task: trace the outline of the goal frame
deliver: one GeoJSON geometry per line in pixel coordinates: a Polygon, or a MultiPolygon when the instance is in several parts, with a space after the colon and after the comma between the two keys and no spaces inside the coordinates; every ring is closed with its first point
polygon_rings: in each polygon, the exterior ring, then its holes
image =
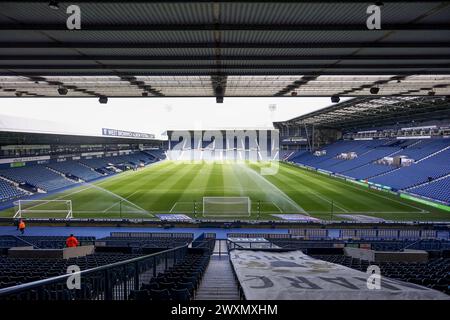
{"type": "Polygon", "coordinates": [[[47,213],[45,212],[52,213],[67,213],[65,217],[65,219],[72,219],[73,217],[72,200],[25,200],[21,199],[16,202],[18,206],[18,210],[14,214],[13,218],[22,218],[22,213],[47,213]],[[22,205],[22,204],[27,203],[36,203],[38,206],[40,202],[41,203],[43,204],[50,203],[54,203],[56,202],[61,203],[65,203],[69,206],[67,210],[61,210],[47,209],[43,210],[35,209],[37,210],[31,209],[24,209],[22,205]]]}
{"type": "Polygon", "coordinates": [[[207,218],[209,217],[213,218],[228,217],[250,217],[251,215],[251,201],[250,197],[246,196],[207,196],[202,198],[202,213],[203,217],[207,218]],[[216,214],[218,215],[208,214],[205,210],[205,199],[246,199],[247,201],[247,211],[246,215],[238,214],[231,214],[233,213],[227,214],[216,214]]]}

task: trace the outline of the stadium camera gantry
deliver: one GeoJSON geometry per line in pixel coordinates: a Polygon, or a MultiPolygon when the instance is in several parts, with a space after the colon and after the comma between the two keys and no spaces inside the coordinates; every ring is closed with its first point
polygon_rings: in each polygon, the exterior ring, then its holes
{"type": "Polygon", "coordinates": [[[450,94],[450,3],[446,1],[367,1],[221,0],[214,1],[198,0],[102,1],[76,1],[79,11],[79,29],[69,30],[66,24],[72,13],[66,9],[73,4],[68,1],[4,1],[0,3],[0,97],[97,97],[102,104],[110,97],[215,97],[217,102],[223,102],[224,97],[292,97],[319,96],[332,97],[333,103],[346,96],[444,96],[450,94]],[[368,8],[374,5],[379,7],[380,28],[369,29],[367,23],[371,14],[368,8]]]}

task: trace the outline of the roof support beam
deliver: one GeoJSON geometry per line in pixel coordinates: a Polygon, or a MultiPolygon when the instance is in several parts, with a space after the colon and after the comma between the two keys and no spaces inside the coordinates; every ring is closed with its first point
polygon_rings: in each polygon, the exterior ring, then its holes
{"type": "MultiPolygon", "coordinates": [[[[446,64],[421,63],[421,64],[382,65],[378,64],[370,64],[366,65],[360,64],[352,65],[348,64],[344,65],[335,64],[333,65],[320,64],[314,65],[307,65],[293,64],[285,65],[273,64],[267,65],[263,64],[243,65],[222,65],[221,69],[225,70],[230,69],[236,69],[240,70],[251,69],[290,69],[313,70],[328,69],[341,70],[352,69],[350,70],[371,69],[414,69],[450,69],[450,65],[446,64]]],[[[147,64],[139,65],[126,65],[122,64],[116,65],[63,65],[19,65],[15,64],[13,65],[7,64],[5,65],[0,65],[0,69],[18,70],[27,69],[38,70],[42,69],[49,70],[53,69],[78,70],[101,70],[105,69],[120,70],[124,69],[127,70],[155,70],[160,69],[187,70],[210,69],[214,69],[215,65],[151,65],[147,64]]]]}
{"type": "Polygon", "coordinates": [[[295,96],[295,90],[302,86],[307,84],[309,81],[316,80],[318,77],[318,75],[314,76],[304,76],[300,79],[287,86],[281,90],[274,94],[274,96],[280,96],[285,95],[289,93],[291,93],[291,95],[295,96]]]}
{"type": "Polygon", "coordinates": [[[129,82],[132,85],[137,87],[142,90],[142,95],[145,96],[145,93],[151,93],[152,95],[159,96],[165,96],[160,91],[155,89],[151,87],[152,86],[147,84],[143,81],[139,81],[136,77],[132,76],[119,76],[121,80],[129,82]]]}
{"type": "MultiPolygon", "coordinates": [[[[450,48],[450,42],[384,42],[364,42],[360,43],[354,42],[322,43],[255,43],[247,43],[221,43],[221,48],[237,48],[241,49],[250,48],[273,48],[280,49],[280,44],[285,49],[296,49],[333,48],[425,48],[450,48]]],[[[12,49],[16,48],[23,49],[56,49],[60,48],[69,49],[124,49],[128,49],[177,48],[213,48],[217,45],[213,42],[196,43],[155,43],[132,43],[120,42],[116,43],[106,42],[108,43],[92,42],[64,43],[44,43],[22,42],[0,42],[0,48],[8,48],[12,49]]]]}
{"type": "MultiPolygon", "coordinates": [[[[318,1],[310,0],[245,0],[216,0],[217,2],[226,3],[291,3],[295,3],[316,4],[318,1]]],[[[139,4],[140,3],[146,4],[159,3],[165,4],[166,3],[176,3],[180,4],[187,3],[211,3],[213,0],[127,0],[127,3],[139,4]]],[[[321,0],[322,3],[355,3],[368,4],[367,0],[321,0]]],[[[76,3],[90,3],[109,4],[113,4],[119,1],[109,0],[77,0],[76,3]]],[[[384,0],[383,3],[404,3],[406,0],[384,0]]],[[[10,2],[25,3],[30,2],[29,0],[15,0],[10,2]]],[[[48,4],[48,0],[34,0],[33,2],[39,3],[43,3],[48,4]]],[[[423,3],[423,1],[415,0],[409,0],[406,2],[417,3],[423,3]]],[[[437,3],[443,2],[438,0],[428,0],[426,2],[437,3]]]]}
{"type": "MultiPolygon", "coordinates": [[[[149,32],[155,32],[200,31],[279,31],[283,32],[290,31],[306,32],[311,31],[360,31],[367,32],[367,28],[365,24],[344,25],[328,24],[268,24],[222,24],[218,25],[212,24],[188,24],[184,25],[176,24],[155,24],[143,25],[121,24],[96,24],[94,25],[84,24],[81,30],[75,31],[78,33],[98,31],[149,32]]],[[[49,31],[53,32],[62,31],[70,32],[64,24],[30,24],[26,25],[22,24],[0,24],[0,31],[22,32],[33,31],[49,31]]],[[[386,24],[377,32],[414,31],[423,31],[450,30],[450,24],[394,24],[390,25],[386,24]]]]}
{"type": "MultiPolygon", "coordinates": [[[[246,61],[250,60],[271,61],[275,60],[279,61],[312,61],[335,60],[347,61],[397,60],[403,61],[410,60],[450,60],[450,54],[446,55],[431,55],[427,54],[421,55],[384,55],[362,55],[356,56],[334,55],[313,55],[307,56],[293,55],[277,56],[276,59],[272,56],[266,55],[221,55],[221,61],[246,61]]],[[[162,56],[116,55],[88,55],[84,56],[78,55],[27,55],[0,55],[0,61],[6,60],[25,61],[90,61],[95,60],[134,61],[136,60],[141,61],[215,61],[216,57],[211,55],[173,56],[162,56]]]]}

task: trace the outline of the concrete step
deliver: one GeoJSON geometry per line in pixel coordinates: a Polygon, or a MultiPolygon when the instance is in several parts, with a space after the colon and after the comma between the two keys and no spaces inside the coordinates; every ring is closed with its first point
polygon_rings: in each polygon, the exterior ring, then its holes
{"type": "Polygon", "coordinates": [[[206,270],[199,288],[196,293],[195,300],[239,300],[239,292],[235,277],[234,276],[231,264],[227,255],[223,256],[213,255],[206,270]]]}

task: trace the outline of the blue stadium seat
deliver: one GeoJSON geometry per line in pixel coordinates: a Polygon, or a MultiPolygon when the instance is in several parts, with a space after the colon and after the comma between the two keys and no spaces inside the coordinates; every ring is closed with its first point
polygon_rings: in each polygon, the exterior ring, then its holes
{"type": "Polygon", "coordinates": [[[69,186],[75,184],[75,182],[71,180],[65,178],[61,175],[50,170],[42,165],[33,165],[24,167],[4,169],[0,170],[0,176],[3,176],[18,183],[26,183],[46,191],[50,191],[58,189],[69,186]]]}
{"type": "Polygon", "coordinates": [[[104,176],[97,172],[92,169],[85,166],[76,161],[63,161],[65,162],[60,162],[48,164],[48,168],[49,167],[64,174],[69,174],[73,176],[77,177],[85,181],[89,181],[104,176]]]}
{"type": "Polygon", "coordinates": [[[12,184],[4,180],[0,179],[0,202],[2,202],[12,200],[20,197],[25,195],[27,194],[23,191],[17,188],[12,184]]]}

